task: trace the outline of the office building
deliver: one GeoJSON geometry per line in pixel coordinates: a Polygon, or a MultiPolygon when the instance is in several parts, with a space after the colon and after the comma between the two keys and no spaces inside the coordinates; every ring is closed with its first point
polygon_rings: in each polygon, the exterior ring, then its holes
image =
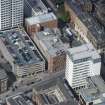
{"type": "Polygon", "coordinates": [[[39,52],[37,48],[27,34],[24,30],[23,28],[15,28],[13,29],[4,31],[0,33],[0,49],[3,54],[3,55],[7,61],[11,64],[12,68],[12,72],[18,77],[16,78],[20,77],[20,78],[22,77],[35,76],[37,73],[42,72],[45,70],[45,63],[43,58],[39,52]]]}
{"type": "Polygon", "coordinates": [[[78,105],[78,103],[74,99],[73,95],[70,90],[69,90],[64,82],[64,80],[60,77],[56,78],[58,77],[54,78],[51,78],[42,83],[42,82],[37,84],[37,85],[34,86],[33,91],[33,101],[38,105],[78,105]]]}
{"type": "Polygon", "coordinates": [[[25,0],[25,17],[29,17],[36,16],[48,13],[48,9],[47,8],[41,0],[25,0]]]}
{"type": "Polygon", "coordinates": [[[0,93],[2,93],[6,91],[8,86],[7,87],[8,82],[8,78],[7,75],[3,69],[0,69],[0,93]]]}
{"type": "Polygon", "coordinates": [[[57,17],[53,14],[55,13],[46,13],[48,14],[44,14],[37,16],[30,17],[25,19],[25,25],[26,29],[29,34],[30,35],[31,35],[36,32],[40,31],[44,28],[55,28],[59,25],[57,25],[58,21],[57,23],[57,17]]]}
{"type": "Polygon", "coordinates": [[[100,75],[101,63],[101,58],[99,54],[97,52],[93,47],[91,44],[83,44],[85,45],[81,45],[81,46],[68,49],[67,55],[66,66],[65,78],[66,78],[69,84],[73,89],[78,90],[78,89],[87,87],[87,83],[86,78],[92,76],[96,75],[100,75]]]}
{"type": "Polygon", "coordinates": [[[87,78],[88,86],[89,87],[85,89],[81,89],[79,92],[79,101],[80,105],[105,105],[105,83],[103,79],[99,76],[92,76],[94,77],[87,78]]]}
{"type": "Polygon", "coordinates": [[[48,72],[54,72],[58,71],[63,70],[65,69],[66,57],[65,48],[62,42],[59,38],[60,34],[61,34],[59,30],[60,29],[55,28],[51,29],[48,28],[43,31],[39,32],[38,32],[34,34],[34,41],[38,47],[45,58],[46,60],[46,67],[48,70],[48,72]],[[48,69],[47,67],[48,65],[48,69]]]}
{"type": "Polygon", "coordinates": [[[74,28],[79,34],[77,34],[87,42],[91,42],[98,51],[100,53],[104,53],[105,51],[105,37],[104,33],[105,35],[105,30],[103,26],[99,24],[99,23],[95,17],[92,17],[94,16],[88,13],[83,11],[81,6],[79,2],[77,4],[77,0],[66,0],[65,3],[65,10],[69,12],[70,14],[70,19],[71,19],[70,21],[74,28]]]}
{"type": "Polygon", "coordinates": [[[7,97],[6,99],[6,103],[8,103],[5,105],[34,105],[31,101],[27,99],[27,101],[22,95],[24,94],[19,94],[19,93],[16,95],[7,97]]]}
{"type": "Polygon", "coordinates": [[[22,25],[23,23],[23,16],[24,8],[23,10],[24,6],[24,0],[0,0],[0,30],[11,29],[9,28],[16,27],[18,25],[22,25]]]}

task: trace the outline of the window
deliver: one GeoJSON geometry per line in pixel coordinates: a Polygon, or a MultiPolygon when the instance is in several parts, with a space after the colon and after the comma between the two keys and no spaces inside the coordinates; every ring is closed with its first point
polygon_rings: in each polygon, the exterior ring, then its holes
{"type": "Polygon", "coordinates": [[[90,102],[89,105],[93,105],[93,102],[90,102]]]}
{"type": "Polygon", "coordinates": [[[97,58],[96,60],[95,58],[93,62],[96,63],[101,62],[101,58],[97,58]]]}

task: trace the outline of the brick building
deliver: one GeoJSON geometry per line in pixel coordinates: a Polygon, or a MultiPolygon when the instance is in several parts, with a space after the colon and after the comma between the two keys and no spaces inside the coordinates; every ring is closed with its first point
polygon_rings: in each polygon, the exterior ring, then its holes
{"type": "Polygon", "coordinates": [[[34,35],[34,41],[45,58],[46,60],[46,69],[48,64],[48,70],[49,72],[53,72],[63,70],[65,69],[66,56],[64,44],[62,42],[59,38],[60,33],[61,34],[59,30],[57,28],[49,29],[50,28],[46,29],[43,31],[39,32],[35,34],[34,35]]]}
{"type": "Polygon", "coordinates": [[[56,16],[52,13],[47,13],[49,14],[45,14],[41,15],[28,18],[25,19],[25,26],[28,33],[33,37],[32,34],[41,30],[43,30],[44,27],[49,28],[53,28],[57,27],[57,20],[56,16]]]}

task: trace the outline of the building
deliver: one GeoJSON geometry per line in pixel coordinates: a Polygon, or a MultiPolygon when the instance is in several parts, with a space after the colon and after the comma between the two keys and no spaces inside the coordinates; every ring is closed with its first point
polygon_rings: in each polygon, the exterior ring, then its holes
{"type": "Polygon", "coordinates": [[[48,9],[47,8],[41,0],[25,0],[25,17],[29,17],[36,16],[48,13],[48,9]]]}
{"type": "Polygon", "coordinates": [[[41,29],[46,27],[47,28],[56,28],[57,26],[57,22],[58,24],[56,16],[55,17],[54,13],[46,13],[48,14],[44,14],[37,16],[30,17],[25,19],[25,26],[27,31],[31,36],[33,32],[34,33],[40,31],[41,31],[41,29]]]}
{"type": "Polygon", "coordinates": [[[73,89],[77,90],[82,88],[86,88],[87,87],[87,83],[86,78],[92,76],[96,75],[100,75],[101,63],[101,58],[99,54],[97,52],[93,47],[91,44],[85,44],[83,45],[82,45],[78,47],[70,48],[67,53],[66,68],[65,77],[67,80],[69,84],[73,89]]]}
{"type": "Polygon", "coordinates": [[[5,105],[33,105],[33,104],[30,100],[26,100],[22,95],[23,94],[16,94],[18,95],[11,96],[6,98],[6,102],[7,104],[5,105]]]}
{"type": "Polygon", "coordinates": [[[0,33],[0,49],[3,54],[3,55],[7,61],[11,64],[12,68],[12,72],[18,77],[16,78],[21,77],[35,76],[37,73],[42,72],[45,70],[45,63],[43,58],[36,47],[32,41],[29,37],[24,30],[25,29],[19,28],[14,28],[16,29],[7,30],[0,33]]]}
{"type": "Polygon", "coordinates": [[[80,105],[105,105],[105,83],[103,79],[99,76],[94,76],[92,77],[87,79],[88,84],[88,88],[80,90],[79,93],[79,99],[80,105]]]}
{"type": "Polygon", "coordinates": [[[96,7],[97,17],[101,24],[103,24],[105,27],[105,11],[104,13],[105,9],[105,1],[103,0],[98,1],[95,5],[96,7]]]}
{"type": "Polygon", "coordinates": [[[0,69],[0,93],[2,93],[6,91],[8,87],[7,85],[8,83],[8,79],[7,75],[3,69],[0,69]]]}
{"type": "Polygon", "coordinates": [[[58,71],[63,70],[65,69],[66,57],[65,48],[62,42],[59,38],[60,33],[61,34],[59,30],[56,28],[50,29],[48,28],[43,31],[39,32],[38,31],[35,35],[34,33],[34,41],[38,47],[45,58],[46,60],[46,67],[48,70],[48,72],[54,72],[58,71]],[[48,65],[48,69],[47,67],[48,65]]]}
{"type": "Polygon", "coordinates": [[[22,25],[23,23],[23,16],[24,8],[23,10],[24,6],[24,0],[0,0],[0,30],[10,29],[12,27],[16,27],[18,25],[22,25]]]}
{"type": "Polygon", "coordinates": [[[82,7],[82,10],[86,12],[92,12],[93,8],[93,4],[91,0],[81,0],[80,3],[82,7]]]}
{"type": "Polygon", "coordinates": [[[51,78],[42,83],[38,83],[38,84],[34,86],[33,91],[33,101],[38,105],[78,105],[76,101],[75,99],[74,101],[74,97],[73,95],[64,82],[64,81],[61,77],[57,77],[55,78],[51,78]]]}
{"type": "Polygon", "coordinates": [[[105,37],[104,33],[105,35],[105,30],[103,26],[98,23],[100,22],[97,22],[97,19],[91,15],[86,12],[83,11],[81,6],[80,3],[77,3],[77,0],[66,0],[65,3],[65,10],[69,12],[71,17],[70,19],[71,19],[70,21],[72,25],[73,25],[75,30],[78,32],[80,37],[82,38],[87,42],[91,42],[94,46],[99,52],[100,53],[104,53],[105,51],[105,37]]]}

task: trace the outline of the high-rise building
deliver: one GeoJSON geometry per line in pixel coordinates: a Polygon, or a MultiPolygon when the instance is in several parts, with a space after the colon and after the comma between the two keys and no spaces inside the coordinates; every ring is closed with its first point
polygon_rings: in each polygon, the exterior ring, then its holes
{"type": "Polygon", "coordinates": [[[101,59],[100,55],[97,52],[93,47],[91,44],[85,44],[78,47],[72,48],[70,48],[67,53],[66,67],[66,71],[65,76],[70,86],[74,89],[78,90],[78,89],[87,87],[87,83],[86,78],[91,76],[100,75],[101,59]]]}
{"type": "Polygon", "coordinates": [[[23,10],[24,6],[24,0],[0,0],[0,30],[3,30],[8,29],[13,27],[17,27],[15,26],[23,24],[23,16],[24,8],[23,10]]]}

